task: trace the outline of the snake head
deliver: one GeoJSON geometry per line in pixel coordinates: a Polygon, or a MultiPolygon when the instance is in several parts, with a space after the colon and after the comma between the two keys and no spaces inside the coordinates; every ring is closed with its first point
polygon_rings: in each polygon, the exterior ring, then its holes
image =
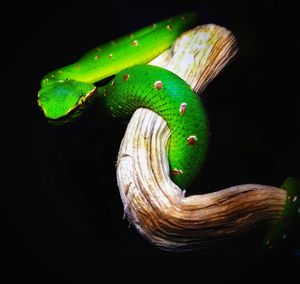
{"type": "Polygon", "coordinates": [[[96,93],[96,88],[93,84],[74,80],[60,80],[56,81],[52,81],[44,84],[38,93],[38,104],[41,109],[50,122],[54,124],[64,124],[72,121],[81,115],[86,108],[87,104],[92,98],[96,93]]]}

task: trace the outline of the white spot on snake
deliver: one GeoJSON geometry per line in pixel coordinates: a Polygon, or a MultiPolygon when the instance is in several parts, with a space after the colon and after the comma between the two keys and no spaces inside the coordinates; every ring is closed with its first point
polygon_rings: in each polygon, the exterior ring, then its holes
{"type": "Polygon", "coordinates": [[[167,27],[167,29],[171,31],[171,30],[174,28],[170,25],[165,26],[167,27]]]}
{"type": "Polygon", "coordinates": [[[297,201],[297,196],[295,196],[292,201],[295,202],[297,201]]]}
{"type": "Polygon", "coordinates": [[[116,81],[112,80],[111,85],[111,87],[114,87],[115,86],[115,82],[116,81]]]}
{"type": "Polygon", "coordinates": [[[190,145],[195,145],[197,142],[197,137],[194,135],[192,135],[187,138],[187,143],[190,145]]]}
{"type": "Polygon", "coordinates": [[[172,170],[173,177],[174,176],[175,176],[183,174],[183,171],[179,169],[175,168],[172,170]]]}
{"type": "Polygon", "coordinates": [[[52,73],[51,78],[54,78],[56,76],[53,74],[52,73]]]}
{"type": "Polygon", "coordinates": [[[285,233],[282,237],[282,239],[286,239],[287,235],[285,233]]]}
{"type": "Polygon", "coordinates": [[[63,73],[60,69],[59,71],[58,69],[57,74],[62,74],[63,73]]]}
{"type": "Polygon", "coordinates": [[[138,41],[137,40],[133,40],[131,43],[132,46],[137,46],[138,45],[138,41]]]}
{"type": "Polygon", "coordinates": [[[156,90],[161,90],[163,88],[163,84],[162,81],[156,81],[154,84],[154,88],[158,89],[156,90]]]}
{"type": "Polygon", "coordinates": [[[181,103],[179,110],[180,115],[183,116],[185,114],[187,107],[187,103],[183,102],[185,103],[181,103]]]}
{"type": "Polygon", "coordinates": [[[97,55],[93,58],[96,60],[97,60],[101,57],[98,55],[97,55]]]}
{"type": "Polygon", "coordinates": [[[105,97],[109,95],[108,94],[106,87],[103,92],[103,94],[105,97]]]}
{"type": "Polygon", "coordinates": [[[123,107],[120,105],[118,105],[118,108],[121,109],[123,107]]]}
{"type": "Polygon", "coordinates": [[[126,81],[129,79],[129,74],[124,74],[123,76],[123,80],[126,81]]]}
{"type": "Polygon", "coordinates": [[[109,59],[111,59],[113,55],[113,54],[110,53],[108,56],[109,59]]]}
{"type": "Polygon", "coordinates": [[[156,28],[157,24],[155,23],[153,23],[152,26],[152,28],[156,28]]]}

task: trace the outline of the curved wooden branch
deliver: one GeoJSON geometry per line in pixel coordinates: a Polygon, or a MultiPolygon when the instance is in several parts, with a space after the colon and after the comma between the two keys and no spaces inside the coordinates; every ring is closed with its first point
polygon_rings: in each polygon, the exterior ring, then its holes
{"type": "MultiPolygon", "coordinates": [[[[271,186],[254,184],[245,184],[206,194],[185,197],[185,192],[173,183],[169,176],[169,167],[166,149],[170,135],[170,131],[165,121],[158,115],[147,109],[138,109],[134,114],[128,126],[119,150],[117,166],[117,179],[126,217],[147,240],[165,250],[188,250],[196,248],[206,248],[217,244],[222,240],[242,235],[260,226],[271,226],[279,219],[286,201],[286,191],[271,186]]],[[[235,37],[227,30],[215,25],[207,25],[198,27],[182,35],[176,42],[173,48],[167,51],[150,63],[165,67],[182,77],[198,92],[202,91],[209,81],[214,78],[225,65],[237,52],[235,37]]]]}
{"type": "Polygon", "coordinates": [[[211,193],[186,197],[184,192],[172,182],[169,176],[169,166],[166,151],[166,147],[170,135],[170,131],[165,121],[155,113],[147,109],[138,109],[134,114],[128,126],[119,150],[117,166],[117,178],[121,196],[124,206],[124,212],[130,223],[134,224],[140,233],[154,244],[166,250],[183,250],[210,246],[223,239],[241,235],[259,226],[270,226],[280,217],[286,200],[286,191],[270,186],[254,184],[248,184],[236,186],[211,193]]]}
{"type": "Polygon", "coordinates": [[[173,47],[154,59],[149,64],[162,67],[176,74],[187,82],[196,92],[200,94],[211,80],[216,77],[229,61],[231,61],[237,53],[237,46],[236,39],[230,31],[222,27],[212,24],[198,26],[195,28],[182,34],[176,41],[173,47]]]}

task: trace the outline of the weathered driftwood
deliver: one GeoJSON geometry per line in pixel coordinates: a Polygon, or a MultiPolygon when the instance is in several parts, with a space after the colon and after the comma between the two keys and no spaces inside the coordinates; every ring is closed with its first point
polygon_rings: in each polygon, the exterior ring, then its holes
{"type": "MultiPolygon", "coordinates": [[[[248,232],[259,226],[272,226],[281,215],[286,198],[286,192],[278,188],[264,185],[252,184],[245,184],[210,193],[185,197],[185,192],[173,183],[169,176],[169,167],[166,149],[171,133],[165,121],[157,114],[147,109],[138,109],[134,114],[128,126],[119,150],[117,166],[117,180],[124,207],[124,215],[147,240],[161,248],[168,250],[182,250],[211,247],[225,239],[239,236],[248,232]]],[[[155,59],[151,64],[160,65],[176,73],[188,82],[196,91],[202,91],[207,84],[236,53],[235,39],[229,31],[216,25],[206,25],[193,30],[179,38],[174,47],[155,59]]]]}
{"type": "Polygon", "coordinates": [[[217,76],[217,75],[223,68],[237,53],[237,46],[236,41],[231,32],[224,28],[213,24],[199,26],[181,35],[176,41],[173,47],[154,59],[148,64],[160,66],[175,73],[191,85],[191,86],[196,92],[200,94],[211,80],[217,76]]]}

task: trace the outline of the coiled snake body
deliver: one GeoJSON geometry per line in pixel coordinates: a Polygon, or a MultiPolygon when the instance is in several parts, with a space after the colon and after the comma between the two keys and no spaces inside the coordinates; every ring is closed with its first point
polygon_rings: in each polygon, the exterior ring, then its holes
{"type": "MultiPolygon", "coordinates": [[[[196,17],[194,13],[186,13],[144,28],[133,33],[97,47],[87,53],[76,62],[47,74],[41,81],[41,88],[38,94],[38,104],[48,119],[55,124],[67,123],[80,116],[91,102],[100,101],[112,116],[128,117],[137,109],[141,107],[148,108],[160,115],[167,123],[171,131],[168,155],[171,177],[176,184],[182,188],[186,188],[192,183],[204,161],[208,142],[208,123],[204,109],[198,96],[185,81],[173,73],[162,68],[146,64],[170,47],[181,33],[195,25],[196,17]],[[108,83],[104,84],[102,79],[110,79],[108,83]]],[[[177,227],[172,225],[168,230],[164,227],[168,222],[161,224],[162,232],[162,247],[170,243],[169,237],[179,236],[178,240],[173,240],[175,248],[184,246],[182,236],[188,245],[190,235],[186,236],[183,234],[192,232],[191,241],[196,234],[201,242],[201,237],[206,239],[208,227],[212,227],[211,236],[218,238],[224,238],[239,231],[238,227],[244,231],[244,227],[240,220],[247,220],[251,217],[260,221],[277,219],[277,225],[266,238],[266,246],[270,248],[278,240],[286,239],[286,232],[291,228],[290,223],[295,224],[299,221],[300,207],[300,184],[298,179],[289,178],[282,186],[286,191],[258,185],[244,185],[222,191],[217,194],[196,197],[196,202],[191,198],[179,204],[177,199],[174,217],[177,221],[181,221],[178,206],[182,205],[183,222],[179,227],[180,232],[176,231],[177,227]],[[240,198],[249,191],[253,201],[242,206],[232,206],[236,204],[241,205],[240,198]],[[213,210],[219,206],[225,206],[226,213],[213,210]],[[191,204],[191,210],[190,215],[185,215],[189,201],[191,204]],[[251,215],[247,213],[250,207],[259,213],[251,215]],[[222,198],[222,202],[213,202],[218,196],[222,198]],[[240,195],[231,194],[235,189],[240,195]],[[207,221],[207,228],[200,225],[207,221]],[[287,195],[284,208],[282,202],[287,195]],[[187,230],[182,230],[182,224],[186,226],[187,230]],[[205,207],[209,199],[210,205],[205,207]],[[200,212],[196,211],[198,204],[200,212]],[[255,205],[262,205],[259,209],[255,205]],[[276,211],[275,217],[271,214],[276,211]],[[208,210],[201,211],[203,207],[208,210]],[[276,199],[276,194],[281,197],[276,199]]],[[[148,237],[157,241],[156,228],[148,237]]],[[[256,223],[252,220],[249,226],[256,223]]]]}
{"type": "Polygon", "coordinates": [[[195,13],[186,13],[150,26],[106,44],[99,46],[83,55],[77,62],[51,72],[42,79],[41,88],[38,94],[38,103],[47,118],[54,123],[66,123],[81,115],[88,103],[96,99],[100,99],[111,114],[115,116],[127,117],[140,107],[146,107],[161,115],[167,122],[172,132],[169,150],[169,160],[171,177],[176,184],[184,188],[189,186],[198,172],[204,160],[208,141],[208,126],[205,111],[198,97],[183,80],[173,73],[162,68],[144,64],[168,49],[180,34],[195,24],[196,18],[195,13]],[[105,85],[98,88],[93,84],[113,75],[116,75],[105,85]]]}

